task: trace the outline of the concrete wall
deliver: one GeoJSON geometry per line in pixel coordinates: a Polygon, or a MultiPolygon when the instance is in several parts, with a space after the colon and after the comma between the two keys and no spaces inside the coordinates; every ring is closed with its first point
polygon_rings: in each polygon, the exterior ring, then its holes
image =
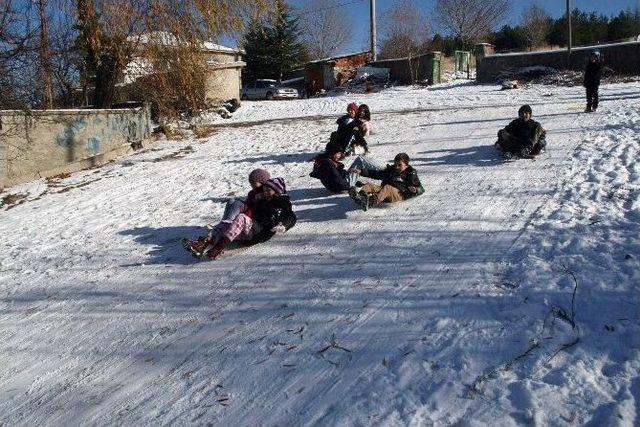
{"type": "Polygon", "coordinates": [[[430,84],[433,84],[433,72],[434,58],[441,58],[441,52],[433,52],[410,58],[404,58],[381,60],[370,63],[369,66],[385,68],[389,68],[390,72],[390,79],[393,81],[398,81],[404,84],[412,84],[417,81],[428,80],[430,84]]]}
{"type": "Polygon", "coordinates": [[[605,65],[620,74],[640,75],[640,42],[630,42],[583,48],[574,48],[569,61],[566,49],[527,53],[489,54],[485,56],[486,50],[480,49],[476,54],[476,62],[477,82],[482,83],[493,82],[500,73],[505,70],[538,65],[552,67],[558,69],[569,69],[579,71],[584,69],[589,54],[596,48],[601,52],[605,65]]]}
{"type": "Polygon", "coordinates": [[[152,129],[149,108],[136,108],[131,109],[75,110],[21,111],[8,110],[0,111],[0,188],[6,187],[39,178],[54,176],[61,173],[72,172],[104,163],[120,155],[133,151],[133,147],[149,136],[152,129]]]}

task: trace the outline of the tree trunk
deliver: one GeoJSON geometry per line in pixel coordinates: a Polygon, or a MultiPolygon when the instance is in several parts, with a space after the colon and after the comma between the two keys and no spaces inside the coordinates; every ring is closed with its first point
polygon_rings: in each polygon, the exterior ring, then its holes
{"type": "Polygon", "coordinates": [[[44,100],[43,98],[44,109],[53,109],[53,98],[51,62],[51,56],[49,47],[48,32],[48,26],[46,12],[46,0],[38,0],[38,6],[40,26],[40,40],[39,47],[41,71],[44,88],[44,100]]]}
{"type": "Polygon", "coordinates": [[[96,14],[93,0],[78,0],[78,17],[79,25],[86,51],[86,69],[88,77],[93,76],[94,84],[94,92],[92,98],[92,108],[110,108],[115,96],[115,86],[118,77],[123,67],[124,58],[119,57],[117,46],[112,46],[117,42],[104,39],[96,14]]]}

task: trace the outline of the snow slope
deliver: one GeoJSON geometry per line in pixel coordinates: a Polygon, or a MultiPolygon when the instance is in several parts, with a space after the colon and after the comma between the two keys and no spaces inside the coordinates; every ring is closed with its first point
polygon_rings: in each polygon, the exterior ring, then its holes
{"type": "Polygon", "coordinates": [[[22,203],[0,212],[0,425],[126,424],[301,425],[638,425],[640,421],[639,291],[640,275],[640,167],[637,163],[640,140],[640,83],[606,85],[601,88],[602,104],[597,114],[583,114],[582,89],[537,86],[515,91],[459,83],[428,88],[394,88],[377,94],[283,102],[249,102],[205,140],[164,141],[141,153],[94,170],[11,188],[4,194],[23,194],[22,203]],[[427,190],[424,195],[409,202],[367,212],[358,211],[346,195],[331,195],[309,176],[311,155],[323,147],[338,115],[350,99],[370,104],[374,121],[372,153],[381,163],[402,150],[410,154],[427,190]],[[222,214],[224,200],[247,193],[247,172],[260,166],[286,178],[299,220],[295,228],[263,245],[225,255],[217,262],[196,262],[180,247],[179,238],[202,233],[201,226],[222,214]],[[526,101],[548,131],[549,151],[534,161],[501,162],[492,148],[496,133],[526,101]]]}

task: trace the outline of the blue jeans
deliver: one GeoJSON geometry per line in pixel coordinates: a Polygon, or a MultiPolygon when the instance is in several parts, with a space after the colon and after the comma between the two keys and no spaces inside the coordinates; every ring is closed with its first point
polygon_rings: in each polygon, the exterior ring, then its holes
{"type": "MultiPolygon", "coordinates": [[[[356,168],[362,170],[362,169],[373,170],[383,170],[383,169],[363,156],[359,154],[348,169],[356,168]]],[[[359,173],[353,172],[349,172],[347,179],[351,187],[354,187],[360,175],[359,173]]]]}
{"type": "Polygon", "coordinates": [[[230,199],[227,203],[222,217],[220,222],[230,222],[234,220],[238,215],[244,211],[245,205],[243,201],[234,199],[230,199]]]}

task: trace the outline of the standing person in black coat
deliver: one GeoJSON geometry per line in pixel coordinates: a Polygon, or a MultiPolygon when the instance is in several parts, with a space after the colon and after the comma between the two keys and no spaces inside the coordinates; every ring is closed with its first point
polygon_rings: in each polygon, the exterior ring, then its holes
{"type": "Polygon", "coordinates": [[[598,93],[602,74],[603,64],[601,59],[600,52],[596,50],[597,51],[592,52],[590,56],[585,69],[583,85],[586,89],[587,104],[585,112],[591,112],[596,111],[599,102],[598,93]]]}

